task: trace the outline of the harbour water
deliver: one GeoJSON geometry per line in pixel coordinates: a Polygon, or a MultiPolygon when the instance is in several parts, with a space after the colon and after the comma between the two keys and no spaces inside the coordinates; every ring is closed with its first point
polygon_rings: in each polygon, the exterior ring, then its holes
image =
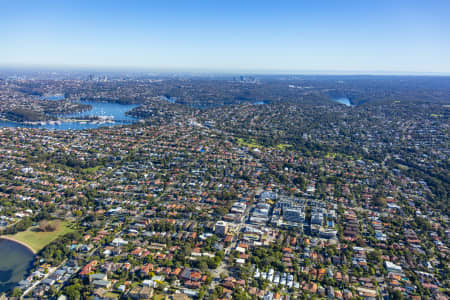
{"type": "Polygon", "coordinates": [[[347,106],[353,106],[353,105],[350,100],[346,97],[341,97],[339,98],[333,98],[333,102],[334,101],[338,103],[343,104],[347,106]]]}
{"type": "Polygon", "coordinates": [[[262,105],[267,104],[270,102],[268,101],[258,101],[251,103],[254,105],[262,105]]]}
{"type": "Polygon", "coordinates": [[[13,289],[17,284],[19,282],[24,279],[28,272],[32,266],[34,258],[34,254],[30,250],[24,246],[18,243],[0,238],[0,293],[13,289]]]}
{"type": "MultiPolygon", "coordinates": [[[[139,120],[125,114],[125,113],[140,105],[132,104],[122,104],[107,102],[85,101],[80,101],[80,103],[92,105],[92,110],[59,116],[65,118],[76,118],[92,116],[103,117],[110,121],[109,122],[101,121],[73,122],[47,122],[44,124],[27,124],[5,121],[0,121],[0,127],[18,127],[41,128],[59,130],[77,130],[97,128],[99,127],[126,124],[130,124],[139,120]]],[[[61,100],[61,98],[53,99],[54,101],[61,100]]]]}

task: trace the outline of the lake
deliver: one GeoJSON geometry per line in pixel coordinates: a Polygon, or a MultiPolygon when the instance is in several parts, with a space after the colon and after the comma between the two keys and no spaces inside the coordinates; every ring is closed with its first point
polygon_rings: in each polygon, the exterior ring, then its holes
{"type": "Polygon", "coordinates": [[[347,106],[353,106],[353,105],[350,100],[346,97],[342,97],[338,98],[333,98],[332,100],[338,103],[343,104],[347,106]]]}
{"type": "Polygon", "coordinates": [[[0,293],[13,289],[17,284],[17,283],[26,278],[28,272],[33,265],[34,255],[29,249],[22,245],[18,243],[0,238],[0,293]]]}
{"type": "MultiPolygon", "coordinates": [[[[129,124],[136,122],[138,119],[126,115],[125,113],[140,105],[134,104],[122,104],[107,102],[85,101],[79,101],[80,103],[92,105],[92,109],[88,111],[70,114],[66,114],[59,117],[67,118],[91,116],[112,117],[113,121],[109,123],[93,122],[64,122],[57,124],[33,125],[4,121],[0,121],[0,127],[17,127],[40,128],[59,130],[77,130],[97,128],[99,127],[116,125],[129,124]]],[[[55,97],[54,101],[61,100],[61,97],[55,97]]]]}

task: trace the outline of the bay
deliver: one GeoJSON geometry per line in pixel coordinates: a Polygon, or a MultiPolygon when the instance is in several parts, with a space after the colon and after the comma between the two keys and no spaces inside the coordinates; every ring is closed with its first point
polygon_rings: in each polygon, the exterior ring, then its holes
{"type": "Polygon", "coordinates": [[[33,264],[34,255],[29,249],[22,245],[18,243],[8,240],[0,238],[0,293],[8,291],[12,289],[16,286],[18,282],[24,280],[33,264]]]}
{"type": "Polygon", "coordinates": [[[78,118],[91,116],[96,117],[106,117],[110,118],[110,122],[99,121],[77,122],[45,122],[45,124],[28,124],[5,121],[0,121],[0,127],[16,127],[39,128],[58,130],[77,130],[90,129],[107,126],[130,124],[138,121],[138,119],[127,115],[125,113],[140,105],[134,104],[121,104],[108,102],[86,101],[79,101],[80,103],[92,105],[92,109],[87,111],[59,116],[65,118],[78,118]]]}
{"type": "Polygon", "coordinates": [[[333,98],[332,100],[338,103],[343,104],[347,106],[353,106],[353,105],[350,100],[346,97],[342,97],[338,98],[333,98]]]}

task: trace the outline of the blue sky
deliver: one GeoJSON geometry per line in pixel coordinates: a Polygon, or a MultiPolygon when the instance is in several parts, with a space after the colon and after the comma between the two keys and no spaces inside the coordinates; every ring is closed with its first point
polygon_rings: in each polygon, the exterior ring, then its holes
{"type": "Polygon", "coordinates": [[[25,1],[0,0],[0,65],[79,66],[122,68],[132,67],[146,69],[233,71],[340,72],[433,72],[450,73],[450,0],[445,0],[392,0],[278,1],[218,1],[214,0],[206,1],[104,1],[100,0],[80,1],[25,1]]]}

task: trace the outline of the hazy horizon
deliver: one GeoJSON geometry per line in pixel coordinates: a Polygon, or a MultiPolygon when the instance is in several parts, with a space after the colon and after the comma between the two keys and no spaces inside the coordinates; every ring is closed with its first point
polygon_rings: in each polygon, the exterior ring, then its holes
{"type": "Polygon", "coordinates": [[[191,74],[246,75],[288,75],[292,76],[313,75],[322,75],[363,76],[443,76],[447,77],[450,76],[450,72],[410,72],[394,71],[372,70],[365,71],[351,70],[281,70],[257,69],[253,70],[249,69],[218,69],[196,68],[163,68],[141,67],[134,66],[124,67],[94,65],[34,65],[30,64],[24,65],[17,65],[0,64],[0,71],[30,71],[53,72],[99,72],[124,73],[128,72],[145,73],[175,74],[173,73],[191,74]]]}
{"type": "Polygon", "coordinates": [[[119,2],[113,1],[78,1],[74,3],[53,1],[38,1],[4,2],[0,15],[1,41],[4,46],[0,50],[0,66],[7,67],[30,68],[43,67],[48,68],[138,70],[181,72],[198,72],[286,74],[408,74],[450,75],[450,1],[378,1],[374,2],[358,1],[337,2],[333,1],[314,3],[291,1],[275,4],[269,1],[248,1],[244,3],[233,1],[214,3],[203,1],[190,2],[176,1],[169,3],[138,1],[119,2]]]}

